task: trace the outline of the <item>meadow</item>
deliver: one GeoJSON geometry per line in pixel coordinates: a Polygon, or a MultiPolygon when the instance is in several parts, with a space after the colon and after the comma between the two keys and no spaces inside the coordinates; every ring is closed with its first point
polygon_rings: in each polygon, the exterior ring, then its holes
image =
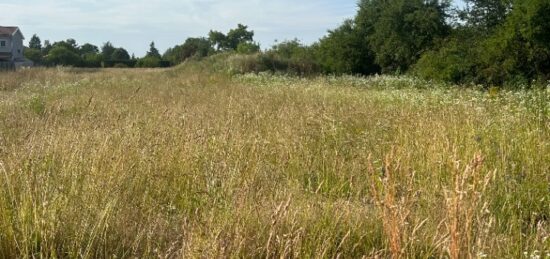
{"type": "Polygon", "coordinates": [[[0,258],[261,258],[550,258],[550,88],[513,91],[444,85],[408,77],[379,76],[375,77],[321,76],[306,78],[265,74],[228,75],[201,65],[184,65],[169,69],[36,69],[0,73],[0,258]]]}

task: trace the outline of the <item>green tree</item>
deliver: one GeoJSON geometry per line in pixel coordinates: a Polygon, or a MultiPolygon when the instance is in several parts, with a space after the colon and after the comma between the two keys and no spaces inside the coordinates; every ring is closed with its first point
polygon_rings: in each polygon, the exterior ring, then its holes
{"type": "Polygon", "coordinates": [[[54,46],[46,57],[46,62],[51,65],[76,66],[79,66],[81,63],[81,59],[79,55],[74,51],[64,46],[58,45],[59,46],[54,46]]]}
{"type": "Polygon", "coordinates": [[[328,73],[345,74],[372,74],[380,72],[380,68],[374,61],[374,53],[370,50],[364,30],[358,30],[356,23],[352,20],[347,20],[338,28],[329,32],[327,36],[321,39],[318,45],[317,51],[317,57],[323,70],[328,73]]]}
{"type": "Polygon", "coordinates": [[[29,42],[29,48],[39,50],[43,49],[42,48],[42,46],[40,38],[35,34],[31,37],[31,38],[29,42]]]}
{"type": "Polygon", "coordinates": [[[514,8],[508,16],[503,25],[480,46],[484,51],[480,51],[481,66],[479,72],[480,81],[488,84],[501,85],[519,80],[528,83],[535,79],[548,80],[550,77],[550,33],[550,15],[550,2],[546,0],[518,0],[514,2],[514,8]]]}
{"type": "Polygon", "coordinates": [[[274,44],[269,51],[275,53],[280,56],[285,58],[289,58],[293,57],[297,53],[300,48],[304,47],[302,43],[297,39],[292,39],[294,40],[286,40],[279,43],[274,44]]]}
{"type": "Polygon", "coordinates": [[[226,40],[226,35],[221,32],[217,31],[212,31],[212,29],[209,33],[208,38],[211,43],[211,45],[215,47],[218,52],[224,48],[225,48],[226,43],[227,39],[226,40]]]}
{"type": "Polygon", "coordinates": [[[146,56],[146,57],[139,59],[136,64],[136,67],[149,68],[154,68],[161,67],[161,62],[162,62],[161,58],[153,56],[146,56]]]}
{"type": "Polygon", "coordinates": [[[357,29],[366,40],[376,57],[376,63],[380,65],[384,72],[405,71],[418,60],[423,52],[432,48],[437,41],[447,36],[450,28],[446,21],[449,2],[434,0],[362,0],[359,5],[359,11],[356,19],[357,29]]]}
{"type": "Polygon", "coordinates": [[[128,61],[130,60],[130,56],[128,52],[123,48],[117,48],[113,53],[111,57],[111,60],[116,61],[128,61]]]}
{"type": "Polygon", "coordinates": [[[81,55],[90,54],[95,54],[99,53],[99,50],[97,46],[87,43],[79,47],[79,52],[81,55]]]}
{"type": "Polygon", "coordinates": [[[101,49],[101,54],[103,57],[103,61],[110,61],[112,56],[116,49],[112,44],[112,43],[108,41],[109,42],[104,43],[104,44],[101,49]]]}
{"type": "Polygon", "coordinates": [[[71,52],[78,53],[78,46],[75,40],[73,39],[66,39],[68,40],[56,42],[52,44],[52,46],[53,48],[58,47],[63,47],[71,51],[71,52]]]}
{"type": "Polygon", "coordinates": [[[170,48],[163,54],[163,59],[168,61],[172,64],[178,64],[184,61],[189,58],[194,57],[202,58],[207,56],[214,51],[209,40],[205,38],[188,38],[182,45],[178,45],[172,48],[170,48]]]}
{"type": "Polygon", "coordinates": [[[415,75],[431,80],[444,81],[456,83],[469,83],[477,81],[477,68],[480,66],[478,60],[480,48],[473,47],[480,44],[479,32],[467,27],[461,27],[455,29],[452,35],[440,43],[438,47],[424,53],[416,64],[414,65],[412,70],[415,75]]]}
{"type": "Polygon", "coordinates": [[[87,67],[93,68],[96,67],[101,67],[103,61],[103,57],[101,54],[97,53],[87,53],[83,55],[82,56],[82,66],[87,67]]]}
{"type": "Polygon", "coordinates": [[[49,51],[51,50],[53,46],[51,44],[49,40],[45,40],[44,43],[42,50],[42,55],[44,56],[48,55],[49,51]]]}
{"type": "Polygon", "coordinates": [[[155,46],[155,43],[153,42],[151,42],[149,51],[147,52],[146,57],[153,57],[159,59],[161,59],[161,56],[158,50],[155,46]]]}
{"type": "Polygon", "coordinates": [[[460,12],[461,18],[467,22],[471,26],[476,27],[477,30],[481,30],[482,33],[490,32],[505,21],[506,17],[511,10],[512,6],[512,0],[465,0],[466,8],[460,12]]]}
{"type": "Polygon", "coordinates": [[[277,62],[285,68],[287,72],[302,75],[309,75],[320,72],[319,65],[315,56],[317,47],[317,45],[309,46],[303,44],[297,39],[292,40],[287,40],[276,44],[264,54],[262,54],[264,63],[266,67],[271,68],[275,71],[277,71],[277,62]]]}
{"type": "Polygon", "coordinates": [[[226,48],[233,50],[237,50],[239,44],[248,43],[253,43],[254,31],[249,31],[247,26],[240,24],[238,24],[237,28],[233,29],[232,29],[227,33],[226,40],[226,48]]]}
{"type": "Polygon", "coordinates": [[[36,64],[38,64],[42,63],[42,59],[43,59],[41,50],[34,48],[27,48],[26,50],[25,48],[24,54],[25,58],[26,58],[32,61],[36,64]]]}
{"type": "Polygon", "coordinates": [[[251,54],[260,52],[260,46],[258,43],[248,42],[241,42],[237,47],[236,52],[242,54],[251,54]]]}
{"type": "Polygon", "coordinates": [[[212,45],[219,51],[221,50],[226,51],[233,50],[237,50],[239,44],[246,43],[253,43],[254,31],[248,30],[248,26],[242,25],[243,24],[238,24],[237,28],[231,29],[226,35],[218,31],[210,31],[209,35],[209,39],[212,45]]]}

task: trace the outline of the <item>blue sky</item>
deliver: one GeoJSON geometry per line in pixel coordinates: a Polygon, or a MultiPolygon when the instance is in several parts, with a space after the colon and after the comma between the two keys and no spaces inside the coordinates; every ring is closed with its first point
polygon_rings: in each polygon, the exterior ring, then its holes
{"type": "Polygon", "coordinates": [[[206,36],[210,29],[226,31],[240,23],[248,25],[255,31],[255,38],[264,49],[272,45],[275,39],[281,40],[297,38],[306,43],[314,42],[325,34],[327,30],[338,26],[343,20],[355,16],[357,0],[180,0],[4,0],[0,0],[0,10],[10,10],[0,15],[0,26],[19,26],[28,40],[35,33],[43,40],[57,41],[73,38],[80,44],[88,42],[99,46],[109,40],[116,46],[124,47],[131,53],[141,56],[147,51],[149,43],[153,40],[162,53],[166,48],[182,43],[187,37],[206,36]]]}

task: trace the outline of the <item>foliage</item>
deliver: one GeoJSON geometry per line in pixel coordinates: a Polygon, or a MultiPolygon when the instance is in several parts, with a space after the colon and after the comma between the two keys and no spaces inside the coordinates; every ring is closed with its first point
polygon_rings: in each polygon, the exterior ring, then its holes
{"type": "Polygon", "coordinates": [[[467,22],[470,26],[474,27],[479,30],[490,32],[502,24],[505,20],[512,7],[512,0],[465,0],[467,8],[460,12],[461,18],[467,22]]]}
{"type": "Polygon", "coordinates": [[[149,68],[154,68],[161,67],[162,63],[162,59],[155,56],[147,56],[145,57],[137,60],[136,67],[149,68]]]}
{"type": "Polygon", "coordinates": [[[359,30],[353,20],[348,20],[338,28],[329,32],[327,36],[321,39],[317,47],[317,57],[321,66],[326,73],[345,74],[362,74],[366,75],[378,73],[380,70],[379,66],[374,61],[374,55],[366,41],[367,37],[364,35],[363,30],[359,30]]]}
{"type": "Polygon", "coordinates": [[[116,64],[112,67],[115,68],[127,68],[130,67],[126,64],[122,63],[114,63],[116,64]]]}
{"type": "Polygon", "coordinates": [[[243,24],[238,24],[237,28],[232,29],[227,33],[226,38],[225,46],[227,49],[236,50],[239,45],[241,44],[248,43],[252,43],[254,35],[254,32],[248,30],[248,26],[242,25],[243,24]]]}
{"type": "Polygon", "coordinates": [[[207,64],[208,69],[233,75],[237,74],[256,73],[268,72],[269,73],[281,73],[304,76],[312,76],[320,73],[319,67],[314,60],[314,51],[311,47],[303,45],[297,40],[285,41],[275,45],[269,50],[252,54],[241,54],[228,52],[226,53],[220,53],[210,56],[202,61],[201,63],[207,64]]]}
{"type": "Polygon", "coordinates": [[[550,32],[550,16],[547,15],[550,11],[550,2],[543,0],[528,0],[524,1],[517,1],[511,13],[507,18],[505,23],[492,35],[485,41],[483,46],[486,50],[481,57],[483,65],[480,76],[484,82],[500,85],[519,77],[524,78],[528,81],[538,79],[547,80],[550,76],[550,32]]]}
{"type": "Polygon", "coordinates": [[[54,46],[49,53],[45,58],[46,63],[50,65],[75,66],[81,64],[81,57],[72,49],[65,46],[68,46],[62,43],[54,44],[54,46]]]}
{"type": "Polygon", "coordinates": [[[448,33],[449,27],[446,22],[446,11],[449,3],[433,0],[428,1],[420,0],[393,0],[389,1],[377,0],[362,0],[359,5],[360,8],[356,18],[357,28],[364,35],[376,58],[376,63],[381,67],[383,72],[404,72],[419,59],[421,54],[432,47],[437,39],[444,38],[448,33]]]}
{"type": "Polygon", "coordinates": [[[78,49],[79,49],[78,45],[74,39],[66,39],[68,40],[55,42],[52,44],[52,48],[61,47],[62,47],[74,53],[78,53],[78,49]]]}
{"type": "Polygon", "coordinates": [[[82,55],[82,63],[83,67],[93,68],[96,67],[101,67],[102,65],[103,59],[103,55],[102,55],[99,53],[87,53],[82,55]]]}
{"type": "Polygon", "coordinates": [[[51,49],[52,47],[52,46],[49,40],[45,40],[44,43],[44,47],[43,45],[42,52],[43,56],[47,55],[51,49]]]}
{"type": "Polygon", "coordinates": [[[242,54],[252,54],[260,52],[260,46],[258,43],[246,42],[241,42],[243,43],[239,43],[236,49],[237,53],[242,54]]]}
{"type": "Polygon", "coordinates": [[[29,42],[29,48],[39,50],[43,49],[42,48],[42,46],[40,38],[35,34],[31,37],[31,38],[29,42]]]}
{"type": "Polygon", "coordinates": [[[79,47],[79,52],[81,55],[90,54],[98,54],[99,52],[99,50],[97,46],[87,43],[79,47]]]}
{"type": "Polygon", "coordinates": [[[200,58],[208,56],[213,50],[209,40],[205,38],[188,38],[182,45],[178,45],[172,48],[170,48],[163,54],[163,59],[169,62],[174,65],[181,63],[187,59],[192,57],[196,57],[200,58]]]}
{"type": "Polygon", "coordinates": [[[43,59],[41,50],[34,48],[26,48],[24,51],[24,57],[32,61],[36,64],[40,64],[42,62],[42,58],[43,59]]]}
{"type": "Polygon", "coordinates": [[[530,85],[533,80],[543,83],[550,78],[550,38],[547,33],[550,29],[550,18],[547,14],[550,10],[550,3],[544,0],[530,0],[528,1],[516,1],[512,4],[508,1],[474,1],[479,7],[474,6],[467,20],[467,24],[454,29],[453,35],[442,43],[439,48],[425,53],[415,67],[414,72],[418,75],[426,78],[442,80],[458,83],[477,83],[489,86],[519,86],[530,85]],[[499,15],[495,16],[487,11],[495,9],[501,10],[499,15]]]}
{"type": "Polygon", "coordinates": [[[216,47],[217,50],[227,51],[232,50],[237,50],[239,44],[249,43],[253,43],[254,31],[248,30],[248,26],[240,24],[238,24],[237,28],[231,29],[227,34],[217,31],[210,31],[209,35],[209,39],[212,45],[216,47]]]}
{"type": "Polygon", "coordinates": [[[161,56],[158,50],[155,46],[155,43],[153,42],[150,43],[150,48],[146,55],[146,57],[158,59],[160,60],[161,58],[161,56]]]}
{"type": "Polygon", "coordinates": [[[116,61],[128,61],[130,60],[130,56],[128,52],[123,48],[117,48],[113,53],[111,57],[111,60],[116,61]]]}
{"type": "Polygon", "coordinates": [[[457,28],[452,36],[439,43],[439,47],[433,50],[430,50],[424,53],[416,64],[412,68],[412,74],[428,79],[433,80],[450,82],[460,84],[466,84],[479,81],[476,72],[480,65],[479,58],[479,48],[472,47],[480,44],[479,40],[476,32],[469,28],[457,28]]]}
{"type": "Polygon", "coordinates": [[[231,53],[236,55],[218,55],[213,59],[228,58],[223,63],[231,64],[229,70],[237,73],[254,72],[277,72],[304,75],[310,75],[314,73],[366,75],[381,74],[411,74],[425,79],[464,84],[481,84],[486,88],[506,86],[544,85],[550,77],[550,18],[549,0],[467,0],[463,9],[450,9],[451,0],[359,0],[357,13],[353,19],[346,20],[338,27],[328,31],[327,35],[311,45],[305,45],[296,40],[284,41],[263,52],[254,40],[254,31],[242,23],[225,33],[211,29],[207,38],[189,38],[183,43],[166,50],[162,57],[152,41],[146,56],[138,61],[122,48],[118,48],[107,42],[101,48],[101,59],[97,56],[99,49],[91,44],[78,45],[74,39],[52,43],[46,40],[43,47],[35,34],[25,55],[40,64],[52,65],[56,64],[91,67],[111,67],[118,63],[131,67],[163,67],[180,64],[191,58],[201,59],[214,54],[231,53]],[[41,54],[32,49],[41,50],[41,54]]]}
{"type": "Polygon", "coordinates": [[[110,61],[116,49],[112,44],[112,43],[108,41],[109,42],[104,43],[104,44],[101,48],[101,52],[104,61],[110,61]]]}
{"type": "Polygon", "coordinates": [[[223,49],[226,41],[226,37],[224,33],[217,31],[212,31],[212,29],[209,33],[208,38],[211,44],[219,51],[223,49]]]}

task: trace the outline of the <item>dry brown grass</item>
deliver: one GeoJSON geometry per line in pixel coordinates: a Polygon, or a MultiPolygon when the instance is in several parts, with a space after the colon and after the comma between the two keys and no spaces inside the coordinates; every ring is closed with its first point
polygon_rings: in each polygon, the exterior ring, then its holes
{"type": "Polygon", "coordinates": [[[188,66],[169,70],[105,70],[89,71],[58,69],[33,70],[0,74],[0,258],[61,258],[150,257],[231,258],[240,257],[323,258],[392,257],[396,258],[437,257],[467,258],[478,257],[504,258],[541,255],[546,257],[549,250],[550,145],[548,91],[504,92],[491,96],[481,91],[449,88],[417,89],[427,83],[405,78],[337,78],[325,77],[306,79],[270,76],[231,77],[210,72],[206,66],[188,66]]]}

